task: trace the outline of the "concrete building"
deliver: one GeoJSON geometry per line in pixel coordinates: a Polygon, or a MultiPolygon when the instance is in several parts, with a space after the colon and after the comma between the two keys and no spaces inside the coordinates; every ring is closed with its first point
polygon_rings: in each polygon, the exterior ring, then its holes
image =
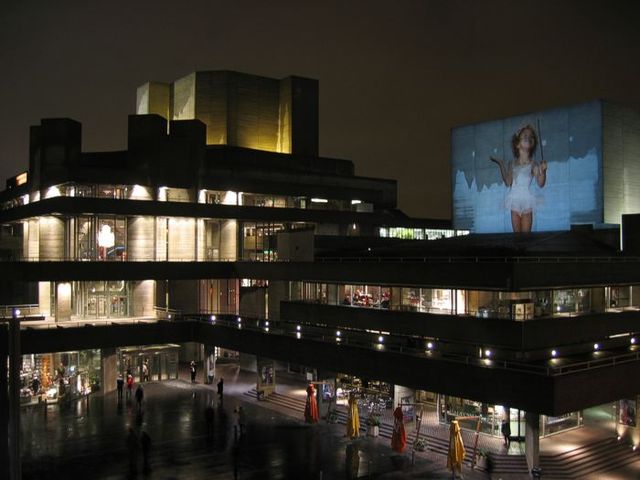
{"type": "MultiPolygon", "coordinates": [[[[257,371],[264,393],[275,387],[274,371],[287,365],[302,369],[317,381],[386,392],[392,404],[405,403],[408,417],[417,414],[411,404],[431,405],[445,424],[455,416],[478,416],[487,435],[500,435],[500,421],[512,422],[512,436],[525,439],[529,466],[537,466],[539,437],[582,425],[581,409],[611,403],[621,419],[617,433],[640,444],[637,413],[640,324],[640,259],[621,253],[619,229],[583,226],[564,232],[462,236],[449,222],[409,218],[396,209],[396,181],[356,176],[352,161],[318,157],[318,82],[296,77],[277,80],[230,72],[196,72],[170,84],[148,83],[138,89],[137,114],[129,117],[128,150],[116,152],[82,152],[80,123],[69,119],[49,119],[32,128],[29,171],[8,180],[6,191],[0,192],[3,270],[1,294],[6,318],[19,306],[24,325],[65,327],[22,330],[22,354],[99,350],[95,368],[102,389],[113,389],[118,370],[141,375],[147,356],[153,379],[171,378],[178,348],[183,360],[199,357],[212,369],[216,356],[239,351],[241,366],[257,371]],[[156,365],[154,353],[167,356],[156,365]],[[137,344],[135,351],[116,349],[137,344]],[[84,328],[87,321],[101,328],[84,328]]],[[[6,384],[0,383],[3,430],[8,423],[6,384]]],[[[624,236],[633,244],[635,217],[628,216],[624,236]]],[[[0,354],[9,354],[7,330],[0,328],[0,354]]],[[[70,360],[53,358],[46,361],[48,372],[70,360]]],[[[75,388],[83,394],[89,382],[79,377],[75,388]]],[[[7,377],[6,364],[2,362],[0,380],[7,377]]]]}

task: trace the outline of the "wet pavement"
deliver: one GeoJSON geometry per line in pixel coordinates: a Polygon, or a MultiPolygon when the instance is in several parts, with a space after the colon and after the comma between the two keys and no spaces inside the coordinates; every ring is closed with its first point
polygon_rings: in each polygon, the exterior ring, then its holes
{"type": "MultiPolygon", "coordinates": [[[[226,366],[218,369],[225,379],[224,400],[220,401],[213,386],[179,380],[144,383],[145,398],[139,411],[134,398],[118,401],[116,392],[93,396],[66,404],[30,407],[21,410],[23,479],[91,478],[100,479],[140,478],[145,479],[197,479],[201,478],[266,479],[420,478],[444,479],[452,478],[443,455],[418,455],[413,465],[409,447],[402,456],[391,450],[388,439],[362,437],[352,441],[345,436],[344,426],[324,423],[306,425],[301,418],[263,406],[244,395],[253,385],[245,382],[255,377],[239,374],[237,367],[226,366]],[[142,431],[147,432],[151,440],[148,469],[144,469],[140,438],[142,431]],[[241,404],[246,412],[246,433],[240,437],[236,430],[237,416],[233,411],[241,404]],[[128,441],[130,427],[134,436],[128,441]]],[[[486,474],[465,468],[464,479],[489,479],[486,474]]]]}

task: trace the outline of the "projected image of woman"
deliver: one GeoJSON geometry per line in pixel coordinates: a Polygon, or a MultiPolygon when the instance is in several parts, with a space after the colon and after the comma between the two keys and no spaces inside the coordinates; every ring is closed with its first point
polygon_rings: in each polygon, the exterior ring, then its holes
{"type": "Polygon", "coordinates": [[[514,134],[511,142],[514,159],[506,164],[502,159],[491,156],[490,160],[496,163],[499,167],[502,178],[505,184],[509,189],[505,199],[505,206],[510,210],[513,232],[531,232],[533,221],[533,211],[539,199],[532,191],[532,183],[534,178],[539,187],[545,187],[547,164],[543,158],[539,163],[533,158],[538,144],[537,136],[533,126],[525,125],[514,134]]]}

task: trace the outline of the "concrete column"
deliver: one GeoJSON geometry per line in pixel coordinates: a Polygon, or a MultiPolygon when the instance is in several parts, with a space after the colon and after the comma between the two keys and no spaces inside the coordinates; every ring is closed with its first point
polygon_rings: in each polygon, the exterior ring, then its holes
{"type": "Polygon", "coordinates": [[[525,455],[527,462],[529,473],[533,467],[538,467],[540,463],[539,452],[540,420],[540,415],[532,412],[525,412],[525,455]]]}
{"type": "Polygon", "coordinates": [[[280,317],[280,302],[284,300],[288,300],[288,282],[284,281],[269,281],[268,288],[268,306],[267,304],[268,312],[268,318],[271,320],[278,320],[280,317]]]}
{"type": "Polygon", "coordinates": [[[221,227],[220,256],[221,260],[231,261],[236,260],[237,256],[237,220],[227,220],[222,222],[221,227]]]}
{"type": "Polygon", "coordinates": [[[402,291],[401,287],[392,287],[391,290],[390,308],[393,309],[397,309],[400,307],[402,300],[402,291]]]}
{"type": "MultiPolygon", "coordinates": [[[[8,347],[8,331],[4,324],[0,324],[0,465],[9,465],[9,445],[8,441],[9,429],[9,410],[8,387],[8,356],[9,352],[8,347]]],[[[0,468],[0,480],[8,480],[8,469],[4,468],[0,468]]]]}
{"type": "Polygon", "coordinates": [[[48,316],[52,316],[51,305],[51,282],[38,282],[38,292],[39,310],[42,315],[48,316]]]}
{"type": "Polygon", "coordinates": [[[239,352],[239,359],[240,369],[244,371],[253,372],[257,372],[257,359],[256,355],[242,352],[239,352]]]}
{"type": "Polygon", "coordinates": [[[155,222],[153,217],[130,217],[127,223],[127,259],[134,261],[150,261],[155,259],[155,251],[154,253],[155,241],[154,226],[155,222]]]}
{"type": "Polygon", "coordinates": [[[71,284],[68,282],[61,282],[56,284],[56,307],[55,318],[56,322],[67,321],[71,320],[71,284]]]}
{"type": "Polygon", "coordinates": [[[143,281],[137,281],[132,283],[133,287],[133,308],[131,311],[132,316],[155,316],[154,308],[155,302],[155,280],[145,280],[143,281]]]}
{"type": "Polygon", "coordinates": [[[117,359],[116,350],[113,348],[106,348],[101,350],[101,387],[103,392],[106,393],[116,390],[117,366],[117,359]]]}
{"type": "Polygon", "coordinates": [[[156,244],[155,257],[156,261],[167,261],[167,225],[168,219],[165,217],[156,217],[156,244]]]}
{"type": "Polygon", "coordinates": [[[195,226],[195,219],[191,218],[169,218],[168,241],[168,261],[191,261],[195,260],[195,249],[196,245],[195,226]]]}
{"type": "Polygon", "coordinates": [[[205,354],[204,369],[205,378],[205,382],[209,383],[208,382],[208,378],[215,379],[216,375],[216,367],[215,346],[211,345],[204,345],[205,354]]]}
{"type": "Polygon", "coordinates": [[[60,260],[64,258],[64,221],[56,217],[51,216],[40,218],[39,237],[39,260],[60,260]]]}
{"type": "Polygon", "coordinates": [[[196,219],[196,258],[199,262],[205,260],[206,254],[206,248],[205,223],[203,219],[196,219]]]}
{"type": "Polygon", "coordinates": [[[39,223],[38,219],[32,219],[22,225],[24,225],[24,254],[25,258],[31,261],[39,260],[39,223]]]}
{"type": "Polygon", "coordinates": [[[8,437],[9,441],[9,471],[11,480],[21,480],[20,443],[20,371],[21,365],[20,332],[20,317],[15,311],[10,321],[9,334],[9,433],[8,437]]]}

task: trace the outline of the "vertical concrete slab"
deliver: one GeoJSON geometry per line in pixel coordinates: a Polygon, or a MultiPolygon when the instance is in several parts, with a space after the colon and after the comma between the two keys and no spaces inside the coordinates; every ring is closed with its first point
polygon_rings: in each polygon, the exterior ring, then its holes
{"type": "Polygon", "coordinates": [[[540,418],[539,414],[529,412],[525,412],[525,455],[527,462],[529,473],[533,467],[538,467],[540,463],[539,452],[540,422],[540,418]]]}

